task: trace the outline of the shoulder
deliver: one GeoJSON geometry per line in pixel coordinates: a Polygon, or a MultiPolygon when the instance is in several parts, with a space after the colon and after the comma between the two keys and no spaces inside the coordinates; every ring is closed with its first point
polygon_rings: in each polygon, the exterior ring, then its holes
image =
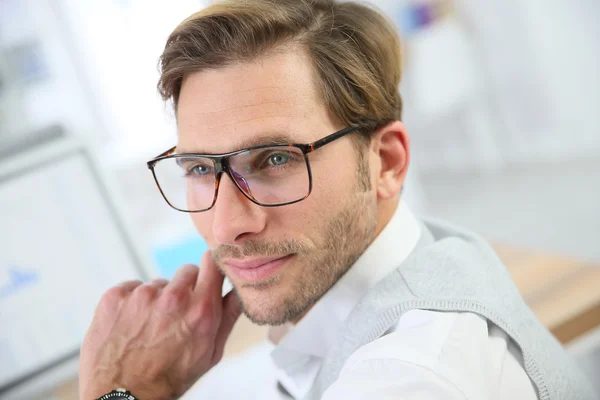
{"type": "Polygon", "coordinates": [[[388,377],[396,386],[422,384],[436,390],[442,387],[455,394],[455,398],[474,399],[488,398],[492,393],[502,392],[507,395],[517,393],[521,394],[523,399],[536,399],[535,391],[523,367],[520,352],[504,332],[481,316],[473,313],[439,312],[424,310],[412,310],[403,315],[399,322],[384,336],[358,349],[346,362],[340,374],[340,380],[367,374],[379,377],[388,377]]]}

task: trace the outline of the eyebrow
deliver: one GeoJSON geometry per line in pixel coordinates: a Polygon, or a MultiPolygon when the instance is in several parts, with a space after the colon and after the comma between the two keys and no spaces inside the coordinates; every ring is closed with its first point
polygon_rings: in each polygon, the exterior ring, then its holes
{"type": "Polygon", "coordinates": [[[246,138],[237,143],[235,148],[223,153],[212,153],[204,151],[188,151],[187,149],[183,150],[178,148],[177,151],[178,154],[205,154],[209,155],[216,154],[223,154],[248,148],[259,146],[278,145],[292,143],[296,143],[295,139],[293,139],[291,135],[279,132],[256,137],[246,138]]]}

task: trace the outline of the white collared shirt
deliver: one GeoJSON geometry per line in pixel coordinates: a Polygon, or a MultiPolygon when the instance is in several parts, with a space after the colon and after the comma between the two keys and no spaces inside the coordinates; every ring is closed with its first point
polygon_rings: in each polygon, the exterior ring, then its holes
{"type": "MultiPolygon", "coordinates": [[[[338,380],[326,391],[322,400],[349,399],[409,399],[413,400],[446,399],[493,399],[514,398],[520,400],[538,399],[533,386],[524,370],[521,352],[501,329],[477,314],[412,310],[403,315],[397,325],[384,336],[358,349],[346,362],[338,380]]],[[[335,342],[344,321],[365,294],[380,280],[400,265],[416,246],[421,234],[421,225],[402,201],[393,217],[381,233],[345,275],[322,297],[296,326],[290,324],[269,329],[268,339],[241,356],[224,361],[207,374],[185,399],[259,399],[264,400],[287,399],[302,399],[311,388],[327,351],[335,342]]]]}

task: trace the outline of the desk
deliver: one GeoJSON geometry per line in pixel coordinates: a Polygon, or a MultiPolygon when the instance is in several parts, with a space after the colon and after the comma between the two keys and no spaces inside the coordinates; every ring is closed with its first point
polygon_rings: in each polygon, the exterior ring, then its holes
{"type": "MultiPolygon", "coordinates": [[[[505,245],[496,245],[495,248],[501,259],[507,266],[508,270],[527,303],[538,317],[562,343],[566,343],[587,333],[600,325],[600,265],[594,265],[559,256],[549,255],[545,253],[520,249],[505,245]]],[[[265,337],[265,328],[254,325],[243,316],[236,324],[225,349],[225,357],[240,353],[265,337]]],[[[62,400],[74,400],[78,399],[76,382],[71,382],[56,392],[55,398],[62,400]]]]}
{"type": "Polygon", "coordinates": [[[507,266],[508,270],[526,302],[545,326],[563,343],[567,343],[600,325],[600,265],[576,261],[565,257],[550,255],[540,252],[528,251],[498,244],[495,248],[500,257],[507,266]]]}

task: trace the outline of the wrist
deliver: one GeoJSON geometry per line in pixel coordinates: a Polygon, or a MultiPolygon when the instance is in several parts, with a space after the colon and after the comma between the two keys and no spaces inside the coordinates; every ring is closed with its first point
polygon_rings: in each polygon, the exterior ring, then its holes
{"type": "Polygon", "coordinates": [[[95,400],[119,388],[123,388],[139,400],[174,400],[178,398],[173,389],[166,379],[157,377],[151,378],[144,376],[137,376],[133,374],[124,374],[119,366],[115,366],[112,368],[98,368],[91,374],[80,374],[80,400],[95,400]]]}
{"type": "Polygon", "coordinates": [[[174,400],[178,397],[172,395],[170,390],[155,386],[142,388],[140,387],[133,387],[122,384],[114,383],[116,384],[110,384],[94,385],[94,387],[80,391],[80,400],[96,400],[109,393],[121,388],[128,392],[138,400],[174,400]]]}

